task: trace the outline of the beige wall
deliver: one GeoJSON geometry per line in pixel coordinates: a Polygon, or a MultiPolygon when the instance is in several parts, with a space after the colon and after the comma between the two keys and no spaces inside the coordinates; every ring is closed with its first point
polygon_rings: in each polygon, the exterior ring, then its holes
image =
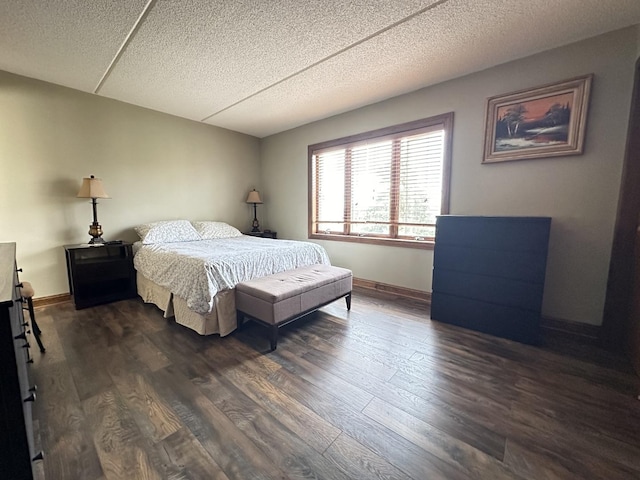
{"type": "MultiPolygon", "coordinates": [[[[270,226],[284,238],[307,239],[307,145],[450,111],[455,112],[451,196],[451,214],[553,216],[543,310],[546,316],[594,324],[601,323],[629,112],[634,61],[637,55],[638,27],[633,27],[499,66],[263,139],[261,143],[262,179],[270,226]],[[595,74],[590,106],[585,152],[580,156],[481,165],[486,97],[562,80],[589,73],[595,74]]],[[[333,263],[353,269],[355,277],[426,291],[431,291],[432,252],[404,248],[363,245],[324,241],[333,263]]]]}
{"type": "Polygon", "coordinates": [[[75,198],[83,176],[94,175],[103,179],[106,191],[112,198],[99,201],[98,219],[103,227],[105,239],[136,240],[132,227],[143,222],[175,218],[224,220],[241,229],[249,227],[253,213],[244,201],[249,190],[260,185],[259,142],[257,138],[183,119],[30,79],[0,71],[0,241],[15,241],[23,278],[33,282],[38,297],[68,292],[63,245],[88,241],[88,227],[93,218],[89,200],[75,198]]]}
{"type": "MultiPolygon", "coordinates": [[[[112,199],[100,201],[98,214],[107,239],[136,239],[131,227],[139,223],[169,218],[220,219],[243,229],[249,225],[252,214],[244,199],[249,188],[259,188],[265,201],[258,213],[262,226],[278,231],[280,237],[307,239],[307,145],[314,143],[450,111],[455,111],[451,211],[456,214],[514,215],[552,215],[553,221],[543,312],[550,316],[598,325],[601,320],[626,133],[634,62],[638,54],[639,28],[633,27],[480,72],[269,137],[263,140],[14,75],[0,71],[0,241],[16,241],[23,278],[33,281],[39,297],[68,292],[62,245],[87,241],[91,212],[90,202],[75,198],[82,177],[93,174],[102,178],[112,199]],[[585,74],[595,73],[585,152],[582,156],[481,165],[485,99],[490,96],[585,74]]],[[[335,264],[352,268],[357,277],[425,291],[431,290],[432,251],[322,241],[335,264]]]]}

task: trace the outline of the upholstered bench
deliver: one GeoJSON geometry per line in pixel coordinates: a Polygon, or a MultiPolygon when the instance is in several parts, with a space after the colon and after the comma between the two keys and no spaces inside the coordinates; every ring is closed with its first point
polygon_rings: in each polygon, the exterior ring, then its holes
{"type": "Polygon", "coordinates": [[[333,266],[318,264],[253,279],[236,285],[236,304],[238,329],[242,326],[245,316],[270,328],[271,350],[276,350],[279,328],[340,298],[345,297],[347,309],[351,310],[352,272],[347,269],[333,266]]]}

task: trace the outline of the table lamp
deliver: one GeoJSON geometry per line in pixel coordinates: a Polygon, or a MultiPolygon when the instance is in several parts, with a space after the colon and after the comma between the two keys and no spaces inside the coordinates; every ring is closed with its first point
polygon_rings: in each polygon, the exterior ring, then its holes
{"type": "Polygon", "coordinates": [[[88,232],[92,237],[88,244],[103,244],[105,240],[101,237],[103,233],[102,228],[97,219],[97,198],[110,198],[104,190],[101,179],[96,178],[92,175],[88,178],[84,178],[80,189],[77,195],[78,198],[91,198],[93,210],[93,223],[91,224],[88,232]]]}
{"type": "Polygon", "coordinates": [[[259,192],[254,189],[250,191],[247,197],[246,202],[247,203],[253,204],[254,213],[254,217],[252,225],[252,229],[251,232],[258,232],[260,231],[259,227],[259,223],[257,217],[257,212],[256,205],[263,203],[260,196],[259,192]]]}

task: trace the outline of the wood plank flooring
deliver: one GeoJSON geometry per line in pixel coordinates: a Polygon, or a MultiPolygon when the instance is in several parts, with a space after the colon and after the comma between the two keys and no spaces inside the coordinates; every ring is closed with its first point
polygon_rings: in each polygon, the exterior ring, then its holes
{"type": "Polygon", "coordinates": [[[159,479],[183,480],[192,479],[405,479],[640,479],[640,382],[623,359],[592,346],[572,345],[565,340],[548,339],[546,348],[529,346],[430,321],[426,308],[394,297],[374,297],[356,290],[350,313],[342,300],[282,329],[277,351],[269,353],[266,331],[252,323],[227,338],[201,336],[162,317],[160,310],[137,299],[76,311],[70,303],[44,307],[36,311],[47,350],[44,355],[34,350],[33,371],[39,394],[35,404],[36,442],[46,453],[36,472],[46,480],[159,479]]]}

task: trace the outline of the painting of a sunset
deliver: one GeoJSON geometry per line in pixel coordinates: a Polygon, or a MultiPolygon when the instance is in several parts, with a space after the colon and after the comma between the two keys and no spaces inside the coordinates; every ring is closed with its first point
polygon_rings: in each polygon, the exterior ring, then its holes
{"type": "Polygon", "coordinates": [[[582,153],[587,106],[592,75],[534,89],[490,98],[487,107],[487,137],[485,141],[485,157],[482,163],[577,154],[582,153]]]}

